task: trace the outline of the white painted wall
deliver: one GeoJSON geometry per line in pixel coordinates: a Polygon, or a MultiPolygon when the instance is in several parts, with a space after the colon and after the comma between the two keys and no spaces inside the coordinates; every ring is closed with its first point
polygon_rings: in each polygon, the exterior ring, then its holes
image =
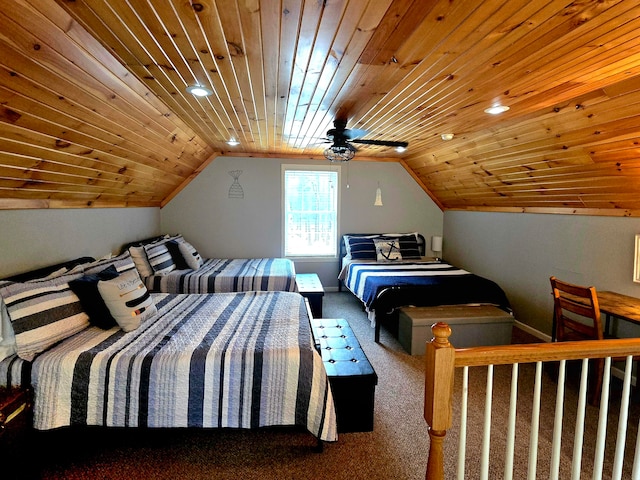
{"type": "MultiPolygon", "coordinates": [[[[281,185],[281,164],[316,165],[318,161],[309,161],[271,158],[252,158],[218,157],[161,211],[161,227],[163,232],[180,233],[196,247],[204,257],[237,258],[282,256],[281,185]],[[229,172],[242,169],[239,181],[245,198],[228,198],[233,179],[229,172]]],[[[369,162],[353,161],[336,168],[341,168],[341,188],[340,233],[365,232],[418,231],[427,237],[442,233],[443,214],[400,164],[393,162],[369,162]],[[382,191],[383,207],[373,207],[378,181],[382,191]]],[[[296,271],[300,273],[317,272],[326,288],[337,287],[338,260],[315,262],[296,261],[296,271]]]]}
{"type": "Polygon", "coordinates": [[[124,243],[157,235],[160,227],[160,208],[121,208],[97,209],[80,209],[5,210],[0,211],[0,277],[2,277],[84,256],[100,257],[110,252],[117,253],[124,243]]]}
{"type": "MultiPolygon", "coordinates": [[[[513,306],[516,319],[547,335],[551,334],[552,311],[553,305],[549,280],[552,275],[572,283],[595,286],[597,290],[609,290],[640,298],[640,284],[633,282],[633,270],[635,235],[640,232],[640,218],[569,215],[527,214],[447,211],[444,216],[444,234],[443,247],[445,260],[495,281],[505,290],[513,306]]],[[[620,330],[619,335],[629,335],[636,330],[626,325],[626,334],[620,330]]],[[[620,322],[621,329],[626,322],[620,322]]],[[[632,335],[640,336],[637,331],[632,335]]]]}

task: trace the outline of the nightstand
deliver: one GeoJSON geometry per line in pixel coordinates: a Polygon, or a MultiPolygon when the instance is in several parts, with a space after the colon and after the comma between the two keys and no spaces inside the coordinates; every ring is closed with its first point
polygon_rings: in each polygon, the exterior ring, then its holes
{"type": "Polygon", "coordinates": [[[0,387],[0,449],[6,452],[13,453],[18,453],[26,447],[25,441],[32,428],[32,394],[30,389],[26,388],[10,388],[0,387]]]}

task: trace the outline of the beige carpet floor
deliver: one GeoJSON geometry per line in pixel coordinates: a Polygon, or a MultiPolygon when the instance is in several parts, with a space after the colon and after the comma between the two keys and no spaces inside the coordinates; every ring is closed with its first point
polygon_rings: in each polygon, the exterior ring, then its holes
{"type": "MultiPolygon", "coordinates": [[[[47,479],[231,479],[236,480],[267,479],[401,479],[411,480],[424,478],[429,443],[427,429],[423,416],[424,356],[410,356],[386,329],[382,329],[381,344],[373,342],[373,333],[357,300],[349,292],[325,294],[324,318],[347,318],[379,377],[375,401],[375,424],[373,432],[340,434],[338,442],[326,444],[323,453],[314,453],[316,441],[309,433],[285,430],[240,431],[224,430],[164,430],[158,431],[96,430],[48,432],[35,437],[30,457],[39,459],[28,464],[21,475],[47,479]]],[[[492,429],[492,465],[490,478],[502,478],[506,409],[506,401],[496,398],[508,392],[510,370],[496,367],[492,429]]],[[[533,369],[523,365],[520,376],[522,402],[519,408],[516,461],[519,472],[526,472],[533,369]]],[[[483,394],[473,394],[470,400],[470,418],[467,478],[477,478],[481,442],[479,434],[484,398],[483,394]]],[[[553,394],[547,393],[543,398],[540,451],[538,458],[538,478],[548,478],[552,419],[553,394]]],[[[563,445],[563,464],[561,478],[569,478],[568,467],[572,453],[572,428],[568,421],[566,439],[563,445]]],[[[590,407],[587,413],[590,423],[585,432],[585,451],[592,448],[594,437],[593,418],[598,412],[590,407]]],[[[575,418],[575,393],[569,391],[565,418],[575,418]]],[[[447,449],[457,446],[457,421],[447,438],[447,449]]],[[[447,478],[454,478],[455,459],[451,453],[447,457],[447,478]]],[[[482,388],[485,374],[472,372],[470,384],[482,388]]],[[[544,374],[544,392],[555,390],[552,374],[544,374]]],[[[638,419],[636,407],[629,420],[634,440],[638,419]]],[[[526,334],[516,330],[514,337],[517,342],[531,341],[526,334]]],[[[611,471],[612,452],[608,452],[606,468],[611,471]]],[[[630,478],[630,466],[626,465],[625,478],[630,478]]],[[[514,478],[527,478],[523,473],[517,473],[514,478]]],[[[590,460],[584,460],[583,465],[590,469],[590,460]]],[[[456,399],[460,388],[460,382],[456,383],[456,399]]]]}

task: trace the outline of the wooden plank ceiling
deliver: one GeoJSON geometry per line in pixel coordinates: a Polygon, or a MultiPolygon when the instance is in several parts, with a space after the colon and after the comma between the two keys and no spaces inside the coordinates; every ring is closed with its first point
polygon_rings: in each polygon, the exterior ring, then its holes
{"type": "Polygon", "coordinates": [[[0,15],[0,208],[163,206],[217,155],[324,159],[326,133],[336,118],[346,119],[350,128],[366,129],[365,139],[406,140],[410,147],[402,154],[389,147],[360,145],[354,160],[399,161],[443,209],[463,209],[623,215],[640,215],[640,3],[627,0],[340,0],[3,0],[0,15]],[[215,93],[198,99],[184,90],[192,84],[203,84],[215,93]],[[511,107],[505,114],[489,115],[483,110],[498,103],[511,107]],[[443,141],[442,133],[454,133],[453,140],[443,141]]]}

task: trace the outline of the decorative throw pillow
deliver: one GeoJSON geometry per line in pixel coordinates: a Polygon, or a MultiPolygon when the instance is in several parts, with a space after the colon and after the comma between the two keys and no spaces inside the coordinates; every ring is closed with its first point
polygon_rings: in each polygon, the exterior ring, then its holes
{"type": "Polygon", "coordinates": [[[153,274],[153,270],[147,258],[147,255],[144,246],[131,246],[128,250],[131,256],[136,268],[139,272],[140,276],[144,278],[153,274]]]}
{"type": "Polygon", "coordinates": [[[182,242],[179,242],[179,249],[183,256],[187,264],[191,269],[196,270],[203,264],[203,260],[195,248],[189,243],[183,240],[182,242]]]}
{"type": "Polygon", "coordinates": [[[16,341],[15,336],[9,315],[4,301],[0,297],[0,361],[12,355],[16,352],[16,341]]]}
{"type": "Polygon", "coordinates": [[[112,265],[102,271],[91,275],[86,275],[78,279],[69,282],[69,286],[78,297],[84,310],[89,316],[89,322],[103,329],[110,329],[118,324],[111,314],[98,289],[98,282],[101,280],[108,280],[116,278],[119,275],[114,265],[112,265]]]}
{"type": "Polygon", "coordinates": [[[154,273],[160,275],[168,273],[176,269],[176,266],[166,244],[166,240],[162,242],[155,243],[144,246],[149,263],[154,273]]]}
{"type": "Polygon", "coordinates": [[[348,239],[350,255],[352,259],[365,260],[376,260],[376,247],[374,243],[374,239],[379,237],[365,237],[349,236],[348,239]]]}
{"type": "Polygon", "coordinates": [[[187,263],[184,256],[180,250],[180,242],[176,240],[169,240],[166,244],[168,250],[174,262],[176,269],[181,270],[189,269],[191,267],[187,263]]]}
{"type": "Polygon", "coordinates": [[[402,256],[400,252],[400,245],[398,240],[392,239],[373,239],[377,254],[377,261],[395,261],[402,260],[402,256]]]}
{"type": "Polygon", "coordinates": [[[98,289],[100,294],[111,314],[115,319],[119,326],[126,332],[134,330],[140,326],[141,322],[156,314],[157,310],[152,298],[141,280],[137,271],[133,270],[120,275],[114,279],[108,280],[100,280],[98,283],[98,289]]]}
{"type": "Polygon", "coordinates": [[[81,274],[62,276],[47,280],[11,283],[0,288],[0,295],[4,300],[11,322],[16,341],[16,349],[18,356],[25,360],[30,361],[38,354],[64,339],[90,326],[88,316],[83,309],[78,297],[69,287],[70,281],[80,278],[81,274]]]}
{"type": "Polygon", "coordinates": [[[420,249],[415,235],[411,234],[407,235],[401,235],[394,239],[399,242],[400,252],[403,259],[421,259],[420,249]]]}

